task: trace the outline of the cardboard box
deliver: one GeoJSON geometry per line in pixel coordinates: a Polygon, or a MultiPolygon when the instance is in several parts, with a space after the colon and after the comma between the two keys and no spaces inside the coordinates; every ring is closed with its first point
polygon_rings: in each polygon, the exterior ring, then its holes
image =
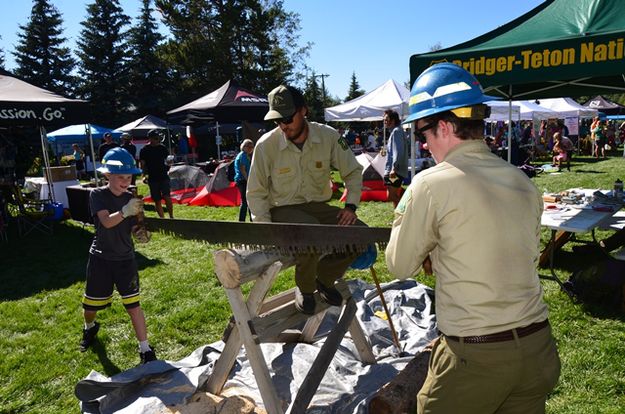
{"type": "Polygon", "coordinates": [[[77,175],[76,174],[76,169],[74,164],[69,166],[50,167],[47,171],[45,175],[49,182],[57,182],[75,180],[77,175]]]}

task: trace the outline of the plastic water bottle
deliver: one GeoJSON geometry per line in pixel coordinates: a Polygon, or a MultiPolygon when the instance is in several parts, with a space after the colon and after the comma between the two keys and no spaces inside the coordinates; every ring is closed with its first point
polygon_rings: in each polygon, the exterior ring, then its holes
{"type": "Polygon", "coordinates": [[[623,182],[619,179],[617,179],[614,183],[614,196],[617,200],[622,201],[623,199],[623,182]]]}

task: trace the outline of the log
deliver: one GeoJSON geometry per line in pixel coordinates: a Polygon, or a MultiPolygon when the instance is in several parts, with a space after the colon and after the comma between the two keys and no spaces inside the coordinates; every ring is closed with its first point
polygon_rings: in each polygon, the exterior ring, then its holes
{"type": "Polygon", "coordinates": [[[282,269],[286,269],[294,264],[294,257],[288,256],[284,256],[262,252],[230,249],[226,249],[213,252],[215,268],[215,272],[223,286],[226,288],[234,289],[245,283],[252,281],[259,277],[269,266],[278,261],[282,263],[282,269]]]}
{"type": "Polygon", "coordinates": [[[382,414],[393,413],[397,414],[412,413],[416,412],[416,400],[417,394],[425,381],[428,371],[429,360],[432,348],[428,345],[424,350],[415,356],[397,376],[378,391],[369,403],[369,414],[382,414]]]}

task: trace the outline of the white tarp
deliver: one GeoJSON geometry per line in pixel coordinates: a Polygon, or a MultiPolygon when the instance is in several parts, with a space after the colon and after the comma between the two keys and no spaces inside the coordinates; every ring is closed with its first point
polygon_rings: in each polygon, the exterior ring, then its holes
{"type": "MultiPolygon", "coordinates": [[[[372,365],[360,363],[355,345],[348,335],[342,341],[306,413],[365,414],[370,400],[381,387],[394,378],[425,345],[438,336],[434,312],[433,291],[413,280],[399,281],[383,284],[384,293],[403,351],[400,356],[394,348],[388,322],[375,315],[383,307],[374,287],[360,280],[349,280],[348,284],[358,307],[356,314],[371,344],[377,363],[372,365]]],[[[202,390],[224,345],[220,341],[211,345],[204,345],[180,361],[159,360],[124,371],[109,378],[94,370],[76,385],[75,393],[81,402],[81,413],[116,414],[144,414],[169,411],[165,407],[187,403],[196,391],[202,390]]],[[[332,307],[326,315],[313,343],[262,343],[261,348],[278,397],[286,403],[291,402],[330,330],[334,327],[339,315],[339,307],[332,307]]],[[[223,394],[249,395],[261,406],[262,400],[247,356],[243,347],[238,355],[236,365],[224,386],[223,394]]]]}
{"type": "Polygon", "coordinates": [[[401,118],[403,119],[407,113],[408,103],[410,92],[406,87],[398,83],[394,79],[389,79],[388,81],[366,94],[352,100],[336,106],[324,109],[325,121],[340,121],[363,122],[378,121],[382,120],[384,111],[390,109],[397,111],[401,118]]]}
{"type": "Polygon", "coordinates": [[[558,113],[558,118],[574,117],[585,118],[590,118],[597,116],[598,110],[589,108],[579,104],[570,98],[550,98],[548,99],[540,99],[538,104],[542,107],[548,108],[558,113]]]}

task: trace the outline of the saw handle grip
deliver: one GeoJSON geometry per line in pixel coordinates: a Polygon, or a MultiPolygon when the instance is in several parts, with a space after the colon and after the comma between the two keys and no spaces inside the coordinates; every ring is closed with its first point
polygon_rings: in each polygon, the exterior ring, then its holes
{"type": "MultiPolygon", "coordinates": [[[[141,243],[146,243],[150,240],[151,234],[146,228],[144,212],[140,211],[136,216],[137,223],[136,228],[133,233],[136,240],[141,243]]],[[[130,190],[133,196],[134,197],[139,199],[143,198],[139,195],[138,195],[136,187],[130,190]]]]}

